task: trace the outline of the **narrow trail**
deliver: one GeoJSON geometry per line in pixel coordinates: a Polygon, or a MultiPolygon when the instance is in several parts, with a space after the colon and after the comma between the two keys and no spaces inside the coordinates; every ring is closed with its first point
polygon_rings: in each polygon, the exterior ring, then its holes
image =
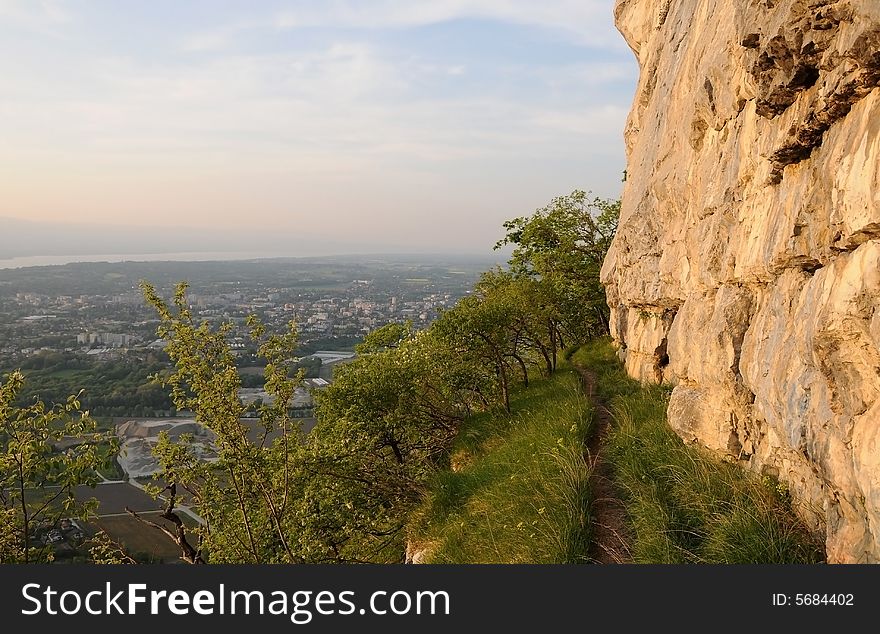
{"type": "Polygon", "coordinates": [[[593,372],[580,366],[575,366],[580,375],[583,389],[593,406],[595,414],[594,428],[586,446],[585,457],[591,469],[592,501],[590,511],[590,517],[592,524],[592,542],[590,554],[592,562],[600,564],[609,564],[632,563],[627,537],[627,517],[624,504],[620,499],[613,483],[610,466],[604,456],[604,451],[611,424],[611,414],[596,393],[597,378],[593,372]]]}

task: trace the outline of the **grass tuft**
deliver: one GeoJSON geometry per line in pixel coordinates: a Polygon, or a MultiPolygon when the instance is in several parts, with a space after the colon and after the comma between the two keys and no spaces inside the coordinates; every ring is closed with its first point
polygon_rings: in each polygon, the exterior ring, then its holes
{"type": "Polygon", "coordinates": [[[628,513],[631,530],[631,552],[636,563],[815,563],[823,560],[822,549],[792,511],[789,498],[774,479],[760,479],[736,465],[721,461],[698,447],[684,444],[668,425],[666,419],[669,389],[661,386],[644,386],[626,376],[609,342],[603,339],[582,348],[572,356],[572,361],[597,373],[599,396],[608,404],[615,419],[605,452],[628,513]]]}

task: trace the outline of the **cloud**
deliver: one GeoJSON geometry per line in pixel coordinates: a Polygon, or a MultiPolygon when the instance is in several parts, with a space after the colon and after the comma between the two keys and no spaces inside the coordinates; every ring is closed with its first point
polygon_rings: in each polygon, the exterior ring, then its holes
{"type": "Polygon", "coordinates": [[[304,2],[286,4],[284,11],[264,4],[241,15],[223,9],[171,21],[166,9],[148,12],[153,21],[124,12],[108,17],[84,6],[56,15],[38,3],[0,1],[0,16],[14,9],[18,18],[0,21],[0,120],[11,122],[0,133],[0,214],[20,217],[79,218],[96,222],[286,226],[300,231],[333,232],[423,244],[439,239],[489,245],[501,220],[532,209],[553,196],[580,186],[613,193],[623,167],[622,130],[636,70],[629,51],[621,41],[621,54],[592,48],[614,34],[607,0],[520,2],[505,0],[415,2],[399,0],[304,2]],[[450,54],[442,45],[423,46],[419,38],[386,33],[446,22],[453,32],[465,18],[479,20],[455,32],[454,38],[472,38],[467,56],[450,54]],[[512,39],[511,46],[535,46],[535,54],[480,56],[480,29],[512,39]],[[584,47],[555,46],[543,28],[584,47]],[[3,38],[10,25],[24,34],[32,27],[33,37],[3,38]],[[524,26],[502,31],[484,21],[524,26]],[[47,37],[46,26],[67,38],[63,42],[47,37]],[[452,228],[424,231],[445,221],[452,228]],[[462,238],[461,226],[475,227],[462,238]]]}
{"type": "Polygon", "coordinates": [[[403,0],[376,0],[369,2],[359,2],[355,0],[333,0],[321,3],[300,2],[296,7],[280,12],[273,23],[280,28],[325,27],[358,28],[408,28],[441,23],[461,19],[485,19],[585,33],[607,35],[611,7],[606,0],[561,0],[554,2],[536,2],[532,0],[436,0],[423,1],[403,0]]]}
{"type": "Polygon", "coordinates": [[[18,121],[22,133],[42,135],[43,145],[57,145],[67,137],[85,144],[92,152],[145,158],[156,152],[194,152],[209,155],[225,148],[240,148],[275,161],[278,152],[305,152],[311,157],[339,152],[344,162],[360,155],[383,156],[386,161],[414,159],[453,160],[467,156],[503,156],[518,143],[528,142],[534,149],[561,140],[552,136],[541,143],[539,136],[559,132],[602,136],[621,127],[624,116],[622,108],[609,108],[600,100],[592,103],[584,87],[619,80],[624,72],[614,64],[581,64],[550,69],[513,67],[505,72],[528,86],[544,86],[534,93],[513,99],[493,91],[490,78],[479,91],[462,91],[455,96],[443,93],[425,94],[422,86],[456,80],[466,74],[464,66],[385,57],[368,44],[357,42],[336,42],[306,53],[278,53],[259,55],[225,55],[183,65],[148,67],[126,57],[93,62],[88,91],[78,91],[75,75],[57,87],[70,92],[69,96],[38,105],[39,94],[21,103],[0,103],[0,112],[18,121]],[[601,126],[591,123],[601,116],[601,126]]]}
{"type": "Polygon", "coordinates": [[[189,34],[182,39],[181,46],[181,50],[192,52],[200,52],[221,51],[229,48],[236,33],[241,28],[235,27],[225,27],[227,28],[218,29],[211,31],[205,31],[189,34]]]}
{"type": "Polygon", "coordinates": [[[553,30],[563,35],[567,41],[591,48],[625,50],[625,45],[611,22],[612,9],[607,0],[561,0],[538,2],[534,0],[369,0],[327,0],[320,2],[297,0],[274,12],[264,7],[221,26],[187,35],[181,43],[181,49],[189,51],[219,51],[229,49],[243,33],[271,30],[324,29],[341,29],[365,31],[386,29],[401,30],[428,26],[466,19],[491,21],[553,30]]]}
{"type": "Polygon", "coordinates": [[[33,25],[39,22],[64,23],[71,21],[71,14],[58,2],[47,0],[0,0],[0,15],[5,19],[11,19],[33,25]]]}

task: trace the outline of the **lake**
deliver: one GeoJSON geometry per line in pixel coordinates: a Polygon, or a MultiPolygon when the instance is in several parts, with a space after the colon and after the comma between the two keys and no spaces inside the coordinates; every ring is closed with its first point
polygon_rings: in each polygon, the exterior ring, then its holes
{"type": "MultiPolygon", "coordinates": [[[[262,259],[284,257],[293,257],[290,253],[285,254],[261,252],[249,252],[219,251],[217,252],[193,252],[108,254],[58,255],[25,256],[5,259],[0,259],[0,269],[4,269],[60,265],[82,262],[111,262],[144,261],[152,262],[165,261],[225,261],[262,259]]],[[[299,256],[306,255],[300,252],[299,256]]]]}

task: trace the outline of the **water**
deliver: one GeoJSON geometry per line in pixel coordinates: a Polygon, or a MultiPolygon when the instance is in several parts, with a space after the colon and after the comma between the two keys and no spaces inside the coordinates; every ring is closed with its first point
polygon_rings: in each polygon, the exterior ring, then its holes
{"type": "MultiPolygon", "coordinates": [[[[85,262],[122,262],[145,261],[149,262],[166,261],[184,261],[188,262],[203,261],[225,261],[263,259],[281,257],[292,257],[291,254],[256,252],[217,251],[219,252],[180,252],[139,254],[141,253],[111,254],[57,255],[28,256],[0,259],[0,269],[6,269],[58,265],[85,262]]],[[[305,255],[300,251],[299,256],[305,255]]]]}

